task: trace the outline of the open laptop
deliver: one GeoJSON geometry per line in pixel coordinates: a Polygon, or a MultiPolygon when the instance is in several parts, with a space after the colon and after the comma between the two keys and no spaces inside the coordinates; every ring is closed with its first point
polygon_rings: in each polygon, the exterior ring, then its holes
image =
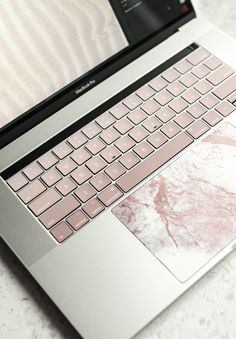
{"type": "Polygon", "coordinates": [[[4,91],[1,97],[0,124],[0,194],[1,236],[37,281],[83,337],[91,339],[117,339],[130,338],[182,294],[235,247],[236,227],[236,116],[234,112],[236,107],[236,43],[221,31],[197,18],[190,1],[178,0],[77,1],[40,3],[29,1],[15,9],[5,5],[5,25],[6,43],[2,53],[5,58],[1,69],[4,91]],[[4,71],[8,63],[12,66],[5,75],[4,71]],[[21,24],[16,31],[13,21],[21,24]],[[15,73],[23,76],[14,78],[15,73]]]}

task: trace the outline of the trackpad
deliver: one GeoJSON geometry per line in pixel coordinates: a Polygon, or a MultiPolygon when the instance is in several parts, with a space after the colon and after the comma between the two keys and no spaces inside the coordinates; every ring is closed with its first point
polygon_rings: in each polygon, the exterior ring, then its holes
{"type": "Polygon", "coordinates": [[[192,147],[177,160],[112,209],[116,217],[166,266],[180,281],[184,282],[203,266],[236,237],[236,126],[226,122],[204,139],[192,147]]]}

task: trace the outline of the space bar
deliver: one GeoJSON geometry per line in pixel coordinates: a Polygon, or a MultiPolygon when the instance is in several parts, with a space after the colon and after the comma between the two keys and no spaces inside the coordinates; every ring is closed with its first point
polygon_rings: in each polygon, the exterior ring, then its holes
{"type": "Polygon", "coordinates": [[[119,179],[116,183],[124,192],[128,192],[143,180],[151,174],[158,169],[181,151],[191,144],[193,141],[187,134],[181,133],[176,137],[171,140],[161,148],[154,153],[138,165],[131,170],[125,175],[119,179]]]}

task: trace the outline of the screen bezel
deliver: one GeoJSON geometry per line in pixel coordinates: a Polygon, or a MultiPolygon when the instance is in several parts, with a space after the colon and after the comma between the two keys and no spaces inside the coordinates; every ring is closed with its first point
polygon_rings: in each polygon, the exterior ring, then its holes
{"type": "Polygon", "coordinates": [[[196,14],[190,0],[186,0],[191,10],[188,12],[183,14],[175,20],[167,25],[144,40],[133,46],[127,47],[118,53],[90,71],[81,77],[73,81],[61,89],[19,116],[0,129],[0,149],[1,149],[25,133],[29,130],[43,121],[94,87],[93,85],[84,90],[80,94],[76,94],[76,89],[80,88],[86,84],[91,80],[95,80],[96,86],[113,74],[164,40],[177,31],[180,27],[196,17],[196,14]]]}

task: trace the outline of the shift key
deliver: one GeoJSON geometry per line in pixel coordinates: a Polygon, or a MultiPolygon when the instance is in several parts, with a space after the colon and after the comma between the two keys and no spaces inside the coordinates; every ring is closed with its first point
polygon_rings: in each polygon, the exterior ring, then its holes
{"type": "Polygon", "coordinates": [[[40,216],[39,219],[48,230],[50,228],[63,219],[72,212],[80,206],[80,204],[77,199],[71,195],[66,198],[65,198],[61,201],[52,207],[40,216]]]}
{"type": "Polygon", "coordinates": [[[43,194],[32,203],[29,206],[29,207],[33,213],[37,216],[39,215],[49,208],[61,199],[61,196],[52,188],[45,193],[43,194]]]}

